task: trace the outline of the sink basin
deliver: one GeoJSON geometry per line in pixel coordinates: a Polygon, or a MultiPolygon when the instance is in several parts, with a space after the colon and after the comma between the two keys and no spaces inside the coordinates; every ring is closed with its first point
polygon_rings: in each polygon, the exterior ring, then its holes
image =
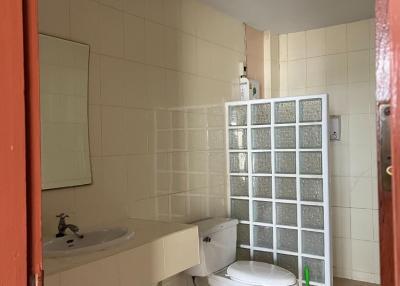
{"type": "Polygon", "coordinates": [[[60,238],[54,238],[44,243],[43,247],[44,257],[51,257],[70,256],[103,250],[119,244],[125,241],[132,239],[134,235],[134,231],[130,231],[126,228],[116,227],[114,228],[106,228],[83,233],[83,238],[78,238],[75,234],[70,234],[60,238]]]}

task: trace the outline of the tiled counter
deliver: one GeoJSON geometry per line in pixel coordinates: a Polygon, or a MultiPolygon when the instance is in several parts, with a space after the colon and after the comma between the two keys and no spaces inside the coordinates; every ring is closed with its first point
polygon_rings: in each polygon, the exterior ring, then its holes
{"type": "Polygon", "coordinates": [[[57,258],[49,258],[44,260],[45,276],[45,286],[89,286],[93,285],[100,286],[150,286],[199,263],[198,238],[197,226],[173,223],[168,223],[135,219],[130,219],[113,225],[126,227],[135,231],[135,235],[133,239],[107,250],[76,256],[57,258]]]}

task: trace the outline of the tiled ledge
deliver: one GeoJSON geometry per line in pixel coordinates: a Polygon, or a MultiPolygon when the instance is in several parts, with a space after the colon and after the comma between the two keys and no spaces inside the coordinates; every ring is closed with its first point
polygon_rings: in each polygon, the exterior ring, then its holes
{"type": "Polygon", "coordinates": [[[129,241],[107,250],[76,256],[59,258],[45,259],[45,281],[47,286],[85,286],[89,285],[104,286],[152,285],[199,263],[198,238],[197,226],[135,219],[131,219],[114,224],[135,230],[135,237],[129,241]]]}

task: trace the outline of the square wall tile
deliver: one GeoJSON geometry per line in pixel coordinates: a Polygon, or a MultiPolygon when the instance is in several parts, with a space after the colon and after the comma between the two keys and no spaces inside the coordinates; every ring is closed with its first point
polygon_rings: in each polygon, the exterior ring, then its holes
{"type": "Polygon", "coordinates": [[[154,23],[155,22],[145,21],[145,55],[146,63],[149,64],[161,67],[165,65],[166,55],[165,43],[166,41],[167,28],[164,26],[154,23]]]}
{"type": "Polygon", "coordinates": [[[155,163],[154,155],[138,155],[134,156],[129,156],[127,160],[127,188],[128,196],[134,201],[151,197],[155,195],[155,186],[153,178],[155,172],[154,161],[155,163]]]}
{"type": "Polygon", "coordinates": [[[56,36],[67,38],[70,36],[70,28],[69,5],[69,0],[61,0],[56,2],[51,0],[40,0],[38,9],[39,15],[39,32],[56,36]]]}
{"type": "Polygon", "coordinates": [[[296,33],[289,33],[288,36],[288,61],[293,60],[304,59],[306,56],[306,33],[304,32],[298,32],[296,33]]]}
{"type": "Polygon", "coordinates": [[[356,114],[361,114],[359,113],[367,114],[371,112],[375,109],[375,103],[372,99],[369,91],[370,85],[367,81],[362,83],[353,83],[348,85],[348,97],[349,111],[356,114]]]}
{"type": "Polygon", "coordinates": [[[350,145],[349,155],[350,175],[352,176],[367,177],[371,176],[371,170],[372,170],[371,166],[372,162],[371,155],[371,148],[370,146],[360,145],[350,145]]]}
{"type": "Polygon", "coordinates": [[[326,72],[327,74],[326,66],[326,62],[325,57],[316,57],[312,58],[308,58],[307,61],[307,87],[320,86],[324,86],[326,83],[326,72]]]}
{"type": "Polygon", "coordinates": [[[332,175],[337,176],[348,176],[350,169],[349,146],[345,144],[332,144],[330,150],[330,158],[332,158],[330,161],[331,171],[332,169],[332,175]]]}
{"type": "Polygon", "coordinates": [[[310,30],[306,31],[306,49],[307,47],[306,53],[307,57],[316,57],[325,55],[326,49],[326,44],[325,29],[324,28],[320,29],[310,30]]]}
{"type": "Polygon", "coordinates": [[[337,54],[335,55],[331,55],[327,56],[326,61],[327,85],[347,84],[347,55],[345,54],[337,54]]]}
{"type": "Polygon", "coordinates": [[[53,275],[45,275],[44,280],[44,284],[45,282],[46,286],[60,286],[60,276],[59,274],[55,274],[53,275]]]}
{"type": "Polygon", "coordinates": [[[349,51],[354,51],[366,49],[369,49],[370,39],[370,20],[363,20],[361,21],[355,22],[348,24],[347,25],[347,47],[349,51]]]}
{"type": "Polygon", "coordinates": [[[332,26],[326,28],[326,53],[329,54],[335,54],[342,53],[346,52],[347,48],[347,44],[346,40],[347,36],[347,28],[345,24],[340,25],[332,26]]]}
{"type": "Polygon", "coordinates": [[[372,212],[374,212],[370,209],[360,209],[352,208],[351,211],[351,235],[353,239],[358,239],[362,240],[373,241],[373,219],[372,212]]]}
{"type": "Polygon", "coordinates": [[[93,1],[83,0],[85,1],[76,0],[72,0],[70,4],[71,34],[71,39],[87,43],[88,43],[93,51],[107,55],[121,57],[123,56],[123,44],[124,38],[123,33],[124,29],[123,22],[123,13],[120,11],[93,1]]]}
{"type": "Polygon", "coordinates": [[[146,12],[146,0],[123,0],[123,7],[124,11],[130,14],[144,18],[145,18],[146,12]]]}
{"type": "Polygon", "coordinates": [[[288,64],[288,87],[289,89],[294,88],[302,88],[306,87],[306,60],[296,60],[294,61],[289,61],[288,64]]]}
{"type": "Polygon", "coordinates": [[[377,244],[374,242],[359,240],[352,240],[352,269],[355,271],[359,271],[369,273],[377,273],[376,264],[376,260],[377,258],[374,252],[374,246],[377,244]]]}
{"type": "Polygon", "coordinates": [[[348,79],[349,83],[364,82],[369,82],[370,77],[370,73],[369,68],[370,70],[369,57],[369,50],[363,50],[365,51],[350,52],[348,55],[348,79]]]}
{"type": "Polygon", "coordinates": [[[129,59],[141,62],[145,62],[145,19],[124,13],[124,23],[125,27],[124,32],[125,43],[124,52],[125,57],[129,59]]]}
{"type": "Polygon", "coordinates": [[[348,89],[346,84],[341,84],[343,85],[328,85],[326,91],[329,95],[329,110],[330,114],[335,115],[345,115],[349,113],[348,94],[348,89]]]}
{"type": "Polygon", "coordinates": [[[351,239],[343,238],[333,238],[332,243],[333,241],[333,266],[336,268],[350,270],[351,273],[352,265],[352,241],[351,239]]]}
{"type": "Polygon", "coordinates": [[[368,114],[351,114],[353,115],[349,115],[349,142],[350,144],[359,145],[371,146],[371,134],[370,130],[371,130],[373,126],[371,124],[370,115],[368,114]]]}
{"type": "Polygon", "coordinates": [[[350,222],[351,217],[350,208],[334,207],[331,208],[332,212],[332,217],[333,233],[333,237],[348,238],[352,237],[351,236],[351,220],[350,222]]]}
{"type": "Polygon", "coordinates": [[[332,177],[330,181],[331,201],[331,206],[346,207],[350,207],[351,189],[351,178],[347,177],[332,177]]]}
{"type": "Polygon", "coordinates": [[[282,61],[287,61],[288,59],[288,35],[286,34],[283,34],[279,35],[279,60],[282,61]]]}
{"type": "Polygon", "coordinates": [[[101,132],[102,142],[101,141],[103,155],[110,155],[125,154],[126,150],[126,131],[124,127],[124,109],[119,108],[115,107],[108,107],[104,106],[102,109],[101,116],[102,128],[101,132]]]}

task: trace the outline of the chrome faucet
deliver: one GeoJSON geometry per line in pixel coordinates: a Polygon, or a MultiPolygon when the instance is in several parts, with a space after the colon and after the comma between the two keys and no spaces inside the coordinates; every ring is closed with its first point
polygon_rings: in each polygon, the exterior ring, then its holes
{"type": "Polygon", "coordinates": [[[74,235],[81,239],[84,237],[82,234],[79,234],[79,227],[75,225],[66,223],[65,219],[69,217],[67,214],[62,213],[58,215],[55,217],[59,218],[58,228],[58,232],[56,235],[56,237],[63,237],[67,234],[65,233],[67,229],[70,229],[74,235]]]}

